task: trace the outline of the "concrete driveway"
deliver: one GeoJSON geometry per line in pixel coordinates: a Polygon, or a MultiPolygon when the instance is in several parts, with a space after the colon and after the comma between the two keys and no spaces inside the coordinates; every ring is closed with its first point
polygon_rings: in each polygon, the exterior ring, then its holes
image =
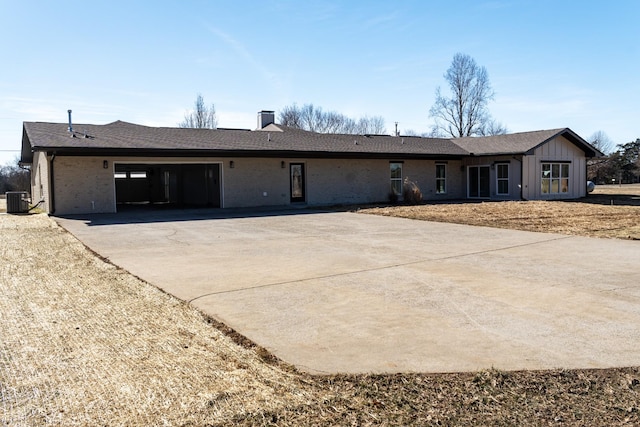
{"type": "Polygon", "coordinates": [[[92,249],[132,273],[203,310],[300,369],[314,373],[415,372],[443,372],[476,370],[493,367],[502,370],[640,366],[640,242],[576,237],[427,222],[340,212],[265,212],[256,216],[218,217],[220,210],[110,215],[55,219],[92,249]]]}

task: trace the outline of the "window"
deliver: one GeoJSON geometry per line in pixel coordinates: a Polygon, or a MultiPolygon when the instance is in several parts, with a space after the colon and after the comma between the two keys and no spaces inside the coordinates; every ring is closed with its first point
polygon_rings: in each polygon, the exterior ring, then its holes
{"type": "Polygon", "coordinates": [[[436,164],[436,194],[446,194],[446,164],[436,164]]]}
{"type": "Polygon", "coordinates": [[[390,176],[391,190],[397,197],[402,195],[403,182],[402,181],[402,163],[398,162],[390,162],[390,176]]]}
{"type": "Polygon", "coordinates": [[[147,178],[147,172],[145,171],[133,171],[129,172],[125,171],[116,171],[114,174],[114,178],[117,179],[128,179],[126,178],[136,179],[147,178]]]}
{"type": "Polygon", "coordinates": [[[569,192],[569,163],[542,163],[541,188],[542,194],[561,194],[569,192]]]}
{"type": "Polygon", "coordinates": [[[503,164],[498,163],[496,166],[497,191],[497,195],[509,195],[509,163],[501,163],[503,164]]]}

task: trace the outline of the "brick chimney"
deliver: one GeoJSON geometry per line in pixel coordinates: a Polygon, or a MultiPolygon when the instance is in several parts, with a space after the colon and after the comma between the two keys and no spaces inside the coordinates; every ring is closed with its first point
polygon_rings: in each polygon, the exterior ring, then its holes
{"type": "Polygon", "coordinates": [[[263,110],[259,112],[258,113],[258,130],[262,129],[268,125],[271,124],[275,123],[275,112],[273,111],[263,110]]]}

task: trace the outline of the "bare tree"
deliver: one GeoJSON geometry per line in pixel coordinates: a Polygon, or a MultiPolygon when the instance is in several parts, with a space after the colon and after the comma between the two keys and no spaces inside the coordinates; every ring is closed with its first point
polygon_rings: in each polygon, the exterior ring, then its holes
{"type": "Polygon", "coordinates": [[[478,129],[477,136],[484,136],[499,135],[506,134],[509,130],[503,124],[493,119],[489,119],[489,120],[482,124],[478,129]]]}
{"type": "Polygon", "coordinates": [[[399,136],[418,137],[429,137],[432,135],[428,132],[418,132],[412,129],[406,129],[399,133],[399,136]]]}
{"type": "Polygon", "coordinates": [[[416,131],[412,129],[405,129],[405,130],[398,134],[399,135],[404,136],[408,136],[417,137],[422,136],[421,134],[416,131]]]}
{"type": "Polygon", "coordinates": [[[313,132],[323,132],[325,127],[322,110],[320,107],[316,108],[311,104],[305,104],[301,109],[301,119],[303,128],[313,132]]]}
{"type": "Polygon", "coordinates": [[[367,134],[376,135],[386,133],[386,129],[384,119],[380,116],[374,116],[372,117],[366,116],[358,120],[358,134],[367,134]]]}
{"type": "Polygon", "coordinates": [[[302,129],[303,127],[301,119],[301,113],[299,109],[295,103],[291,106],[286,106],[280,111],[279,116],[279,123],[285,126],[291,127],[293,128],[302,129]]]}
{"type": "Polygon", "coordinates": [[[600,151],[605,154],[611,153],[615,147],[614,143],[608,136],[604,131],[600,130],[591,135],[588,140],[591,145],[600,151]]]}
{"type": "Polygon", "coordinates": [[[312,104],[306,104],[301,107],[294,105],[284,107],[279,114],[279,123],[285,126],[321,133],[360,134],[381,134],[386,132],[384,120],[381,116],[365,117],[355,120],[340,113],[333,111],[324,112],[321,107],[317,107],[312,104]]]}
{"type": "Polygon", "coordinates": [[[473,58],[466,54],[456,53],[451,64],[444,76],[450,87],[451,96],[445,96],[439,86],[436,90],[436,100],[430,111],[430,117],[436,118],[431,134],[440,136],[447,135],[454,137],[459,137],[483,135],[491,131],[498,131],[507,130],[501,125],[491,124],[492,120],[487,108],[488,102],[494,98],[494,93],[491,87],[486,69],[477,65],[473,58]]]}
{"type": "Polygon", "coordinates": [[[8,191],[30,191],[30,176],[28,170],[20,168],[17,157],[12,164],[8,163],[4,165],[0,165],[0,194],[3,194],[8,191]]]}
{"type": "Polygon", "coordinates": [[[205,105],[204,100],[201,94],[198,94],[194,106],[194,110],[186,112],[183,121],[177,125],[182,128],[196,128],[217,129],[217,118],[214,104],[211,104],[209,108],[205,105]]]}

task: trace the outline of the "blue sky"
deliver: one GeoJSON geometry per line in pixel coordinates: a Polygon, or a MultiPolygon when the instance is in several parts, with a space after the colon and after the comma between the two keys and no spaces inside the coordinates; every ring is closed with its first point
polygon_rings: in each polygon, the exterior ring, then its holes
{"type": "Polygon", "coordinates": [[[487,69],[496,96],[489,106],[492,115],[512,132],[569,127],[585,138],[602,129],[617,145],[640,138],[639,96],[640,92],[640,1],[426,1],[292,1],[286,0],[236,1],[66,1],[0,0],[0,165],[12,161],[20,147],[23,121],[66,122],[68,109],[72,109],[74,122],[103,124],[119,120],[154,126],[176,126],[199,94],[216,107],[220,127],[256,128],[256,113],[263,109],[279,110],[286,105],[309,103],[354,117],[379,115],[385,118],[389,134],[397,121],[400,130],[428,131],[433,121],[428,115],[437,85],[445,87],[443,76],[456,52],[466,53],[487,69]]]}

